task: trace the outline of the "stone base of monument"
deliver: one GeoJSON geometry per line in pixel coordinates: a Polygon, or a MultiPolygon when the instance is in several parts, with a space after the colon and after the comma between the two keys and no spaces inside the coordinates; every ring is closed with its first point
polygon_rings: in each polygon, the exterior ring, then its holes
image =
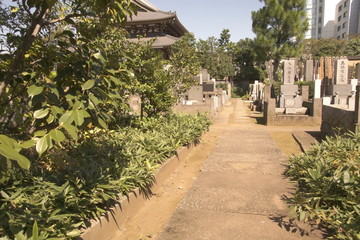
{"type": "Polygon", "coordinates": [[[278,115],[284,115],[282,114],[289,115],[306,115],[308,110],[306,107],[300,107],[298,108],[276,108],[275,110],[275,114],[278,115]]]}

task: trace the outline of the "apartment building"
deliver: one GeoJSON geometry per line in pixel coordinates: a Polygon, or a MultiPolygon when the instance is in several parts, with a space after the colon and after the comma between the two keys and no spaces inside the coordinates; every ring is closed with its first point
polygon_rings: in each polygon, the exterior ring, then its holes
{"type": "Polygon", "coordinates": [[[311,38],[313,39],[330,38],[334,38],[335,26],[336,22],[335,21],[335,9],[337,4],[340,0],[306,0],[306,8],[307,14],[309,21],[309,30],[306,32],[305,37],[307,39],[311,38]]]}
{"type": "Polygon", "coordinates": [[[342,0],[337,4],[336,9],[336,15],[335,19],[336,23],[335,28],[335,33],[334,37],[338,39],[347,39],[348,37],[349,36],[360,33],[360,0],[342,0]]]}

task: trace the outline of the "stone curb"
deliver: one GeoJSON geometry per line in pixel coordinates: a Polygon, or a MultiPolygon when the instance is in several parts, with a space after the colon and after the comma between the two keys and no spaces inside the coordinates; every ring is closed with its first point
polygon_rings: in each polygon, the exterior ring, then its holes
{"type": "MultiPolygon", "coordinates": [[[[77,239],[88,240],[107,240],[112,238],[117,231],[122,230],[129,219],[137,213],[147,200],[151,198],[152,192],[156,191],[173,172],[179,165],[182,162],[188,157],[190,153],[198,144],[193,143],[188,146],[180,148],[173,157],[170,158],[162,164],[156,172],[154,178],[154,183],[147,192],[144,192],[139,189],[135,189],[127,196],[122,197],[117,203],[106,215],[101,217],[100,220],[94,221],[91,222],[91,226],[85,230],[85,232],[77,239]]],[[[200,140],[209,132],[205,132],[200,140]]]]}
{"type": "Polygon", "coordinates": [[[310,134],[303,131],[293,131],[292,135],[293,135],[294,138],[299,145],[302,151],[304,152],[310,150],[313,146],[314,145],[318,143],[318,141],[312,136],[310,134]]]}

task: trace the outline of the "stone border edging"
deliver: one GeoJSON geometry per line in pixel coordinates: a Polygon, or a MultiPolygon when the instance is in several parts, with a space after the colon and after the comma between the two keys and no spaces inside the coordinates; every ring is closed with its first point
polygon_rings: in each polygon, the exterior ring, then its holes
{"type": "MultiPolygon", "coordinates": [[[[94,221],[91,222],[91,226],[85,230],[85,232],[77,239],[88,240],[107,240],[112,238],[117,231],[121,230],[131,217],[135,215],[138,211],[151,196],[146,193],[141,192],[140,189],[135,189],[127,196],[123,196],[111,210],[106,215],[101,217],[100,220],[94,221]]],[[[155,173],[154,178],[154,184],[150,188],[150,193],[158,189],[163,183],[174,171],[180,164],[183,161],[188,157],[190,153],[198,144],[193,143],[186,147],[182,147],[178,150],[177,150],[175,155],[164,162],[155,173]]],[[[205,132],[200,138],[200,142],[203,136],[209,132],[205,132]]]]}

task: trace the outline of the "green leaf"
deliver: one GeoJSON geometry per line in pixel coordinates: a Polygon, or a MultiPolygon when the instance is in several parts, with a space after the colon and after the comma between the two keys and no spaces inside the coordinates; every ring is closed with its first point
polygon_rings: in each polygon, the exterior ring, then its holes
{"type": "Polygon", "coordinates": [[[21,168],[28,169],[30,168],[30,161],[24,156],[19,153],[13,148],[12,148],[9,146],[4,144],[0,144],[0,154],[4,156],[6,158],[17,161],[21,168]]]}
{"type": "Polygon", "coordinates": [[[44,88],[43,87],[39,87],[35,85],[33,85],[29,87],[27,91],[29,96],[32,97],[38,95],[42,93],[44,88]]]}
{"type": "Polygon", "coordinates": [[[60,117],[59,122],[60,126],[62,124],[71,124],[74,120],[73,112],[72,111],[68,111],[66,112],[60,117]]]}
{"type": "Polygon", "coordinates": [[[45,135],[45,136],[37,140],[36,145],[36,150],[39,154],[41,156],[48,148],[49,147],[47,135],[45,135]]]}
{"type": "Polygon", "coordinates": [[[47,132],[44,130],[40,130],[42,131],[38,131],[34,133],[34,136],[37,137],[41,137],[45,136],[47,132]]]}
{"type": "Polygon", "coordinates": [[[94,53],[94,57],[104,63],[108,61],[106,60],[104,55],[100,52],[99,52],[95,54],[94,53]]]}
{"type": "Polygon", "coordinates": [[[38,240],[39,238],[39,231],[37,222],[36,219],[33,225],[32,232],[32,240],[38,240]]]}
{"type": "Polygon", "coordinates": [[[78,140],[78,129],[74,126],[70,124],[64,124],[63,126],[70,136],[76,141],[78,140]]]}
{"type": "Polygon", "coordinates": [[[81,231],[77,229],[71,231],[66,233],[66,236],[69,237],[73,238],[81,235],[82,231],[81,231]]]}
{"type": "Polygon", "coordinates": [[[73,111],[74,120],[77,125],[77,126],[81,126],[84,122],[84,117],[85,117],[82,111],[78,110],[74,110],[76,111],[73,111]]]}
{"type": "Polygon", "coordinates": [[[33,140],[30,140],[20,143],[21,148],[27,149],[32,147],[35,146],[35,141],[33,140]]]}
{"type": "Polygon", "coordinates": [[[53,130],[51,130],[49,134],[53,140],[54,140],[59,143],[65,140],[66,137],[65,136],[62,131],[55,129],[53,130]]]}
{"type": "Polygon", "coordinates": [[[40,119],[44,118],[48,115],[49,111],[49,109],[40,109],[34,112],[34,118],[36,119],[40,119]]]}
{"type": "Polygon", "coordinates": [[[95,80],[89,80],[83,84],[82,87],[83,90],[87,90],[92,88],[92,86],[93,88],[95,84],[95,80]]]}
{"type": "Polygon", "coordinates": [[[99,118],[98,117],[98,121],[101,126],[105,129],[109,128],[108,127],[106,123],[103,119],[99,118]]]}

